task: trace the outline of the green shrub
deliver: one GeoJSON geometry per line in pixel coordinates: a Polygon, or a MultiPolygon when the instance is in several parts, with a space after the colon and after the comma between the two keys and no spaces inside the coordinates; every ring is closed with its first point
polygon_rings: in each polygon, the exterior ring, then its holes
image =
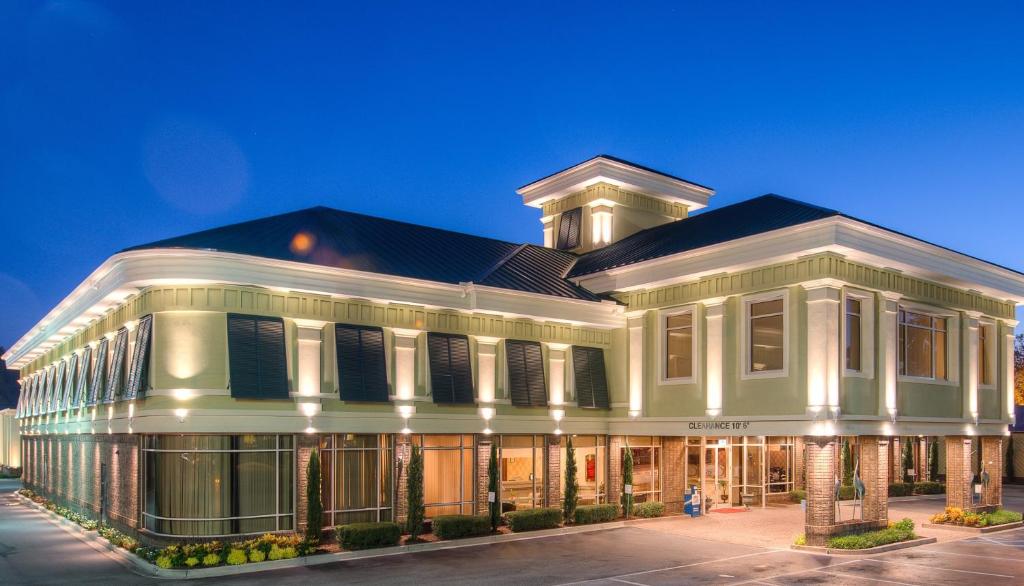
{"type": "Polygon", "coordinates": [[[839,500],[853,500],[855,497],[855,489],[852,485],[850,486],[840,486],[839,493],[839,500]]]}
{"type": "Polygon", "coordinates": [[[187,567],[191,568],[199,564],[200,562],[198,558],[196,557],[187,557],[184,563],[187,567]]]}
{"type": "Polygon", "coordinates": [[[423,459],[419,446],[413,445],[411,451],[406,480],[407,517],[406,524],[406,529],[410,536],[410,541],[416,541],[423,530],[423,525],[425,517],[424,494],[423,459]]]}
{"type": "Polygon", "coordinates": [[[321,492],[321,468],[318,448],[314,447],[311,451],[306,471],[307,485],[306,495],[307,499],[307,515],[306,540],[312,543],[318,543],[321,538],[323,526],[322,515],[323,510],[321,492]]]}
{"type": "Polygon", "coordinates": [[[914,488],[913,490],[914,494],[922,495],[943,494],[945,493],[945,487],[942,483],[929,481],[922,482],[914,483],[914,488]]]}
{"type": "Polygon", "coordinates": [[[258,549],[252,549],[249,553],[248,558],[250,562],[256,563],[261,562],[266,560],[266,554],[262,550],[258,549]]]}
{"type": "Polygon", "coordinates": [[[346,550],[356,550],[397,545],[401,536],[401,529],[396,523],[390,522],[368,523],[356,523],[339,526],[335,528],[338,543],[346,550]]]}
{"type": "Polygon", "coordinates": [[[245,551],[237,549],[232,549],[228,554],[226,559],[226,563],[230,565],[241,565],[247,563],[247,557],[245,551]]]}
{"type": "Polygon", "coordinates": [[[806,490],[798,489],[789,492],[789,497],[791,501],[795,503],[799,503],[807,498],[806,490]]]}
{"type": "Polygon", "coordinates": [[[509,527],[513,532],[517,532],[553,528],[558,527],[562,520],[562,512],[560,508],[536,508],[519,511],[509,512],[507,516],[509,527]]]}
{"type": "Polygon", "coordinates": [[[796,537],[796,538],[794,542],[795,545],[801,546],[805,546],[806,544],[806,536],[805,534],[801,534],[796,537]]]}
{"type": "Polygon", "coordinates": [[[575,511],[574,519],[574,523],[578,525],[588,524],[611,521],[619,517],[619,509],[617,504],[599,504],[597,505],[588,505],[578,506],[575,511]]]}
{"type": "Polygon", "coordinates": [[[993,512],[982,514],[987,522],[987,525],[1000,525],[1010,523],[1020,522],[1022,519],[1022,515],[1020,512],[1016,512],[1003,509],[999,509],[993,512]]]}
{"type": "Polygon", "coordinates": [[[164,569],[168,569],[172,567],[172,561],[170,557],[166,556],[161,556],[157,558],[156,563],[157,566],[164,569]]]}
{"type": "Polygon", "coordinates": [[[913,521],[909,519],[904,519],[898,522],[893,523],[885,529],[831,538],[828,543],[829,548],[840,549],[866,549],[909,540],[915,538],[913,521]]]}
{"type": "Polygon", "coordinates": [[[665,506],[663,502],[649,501],[634,505],[633,513],[636,517],[645,518],[651,518],[664,516],[665,506]]]}
{"type": "Polygon", "coordinates": [[[433,518],[433,533],[440,539],[452,539],[485,535],[491,532],[490,516],[460,515],[446,515],[433,518]]]}
{"type": "Polygon", "coordinates": [[[215,553],[209,553],[202,558],[202,562],[204,566],[215,566],[220,564],[221,560],[220,555],[215,553]]]}
{"type": "Polygon", "coordinates": [[[914,490],[914,483],[911,482],[907,483],[894,483],[889,485],[888,490],[888,496],[893,497],[909,496],[913,494],[914,490]]]}

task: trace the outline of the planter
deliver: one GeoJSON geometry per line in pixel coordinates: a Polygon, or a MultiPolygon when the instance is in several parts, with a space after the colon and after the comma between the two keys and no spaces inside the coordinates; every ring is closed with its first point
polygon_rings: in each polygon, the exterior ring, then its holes
{"type": "Polygon", "coordinates": [[[869,555],[913,547],[934,543],[938,540],[933,537],[923,537],[906,541],[888,544],[866,549],[839,549],[826,547],[799,545],[792,545],[791,549],[821,553],[828,555],[869,555]]]}
{"type": "Polygon", "coordinates": [[[1021,528],[1024,527],[1024,522],[1009,523],[984,527],[977,527],[949,524],[923,524],[922,527],[956,531],[975,534],[982,534],[1021,528]]]}

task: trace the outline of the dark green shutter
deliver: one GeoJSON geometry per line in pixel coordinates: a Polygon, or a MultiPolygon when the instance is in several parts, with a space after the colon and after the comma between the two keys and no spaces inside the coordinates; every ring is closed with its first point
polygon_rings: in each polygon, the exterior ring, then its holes
{"type": "Polygon", "coordinates": [[[461,335],[443,334],[431,332],[428,336],[428,351],[431,374],[431,384],[434,403],[458,403],[473,404],[475,395],[473,384],[468,337],[461,335]]]}
{"type": "Polygon", "coordinates": [[[87,405],[92,406],[98,403],[105,396],[107,380],[106,379],[106,371],[108,348],[109,341],[105,337],[100,340],[93,363],[92,380],[90,385],[89,394],[87,405]]]}
{"type": "Polygon", "coordinates": [[[133,399],[145,392],[148,379],[148,365],[151,345],[153,318],[151,314],[142,317],[139,321],[134,349],[129,371],[128,380],[125,395],[125,399],[133,399]]]}
{"type": "Polygon", "coordinates": [[[603,349],[598,348],[573,346],[572,350],[576,395],[578,405],[583,408],[610,408],[609,392],[606,378],[603,349]]]}
{"type": "Polygon", "coordinates": [[[568,250],[579,246],[581,228],[582,212],[582,208],[575,208],[565,212],[560,216],[558,236],[556,244],[556,248],[563,250],[568,250]]]}
{"type": "Polygon", "coordinates": [[[82,352],[77,380],[78,384],[71,407],[79,407],[84,404],[87,398],[89,385],[89,369],[92,353],[92,346],[86,346],[82,352]]]}
{"type": "Polygon", "coordinates": [[[237,398],[289,399],[283,319],[233,314],[227,314],[230,381],[231,396],[237,398]]]}
{"type": "Polygon", "coordinates": [[[62,360],[57,367],[55,382],[51,388],[51,391],[48,398],[48,403],[47,412],[53,412],[57,410],[60,404],[60,399],[64,385],[64,378],[66,366],[66,361],[62,360]]]}
{"type": "Polygon", "coordinates": [[[371,402],[386,402],[390,399],[387,381],[383,331],[380,327],[366,327],[344,324],[335,324],[337,362],[339,375],[340,399],[348,401],[371,402]]]}
{"type": "Polygon", "coordinates": [[[506,340],[505,346],[511,399],[512,405],[523,406],[547,406],[547,392],[544,378],[543,355],[540,343],[535,342],[512,340],[506,340]]]}
{"type": "Polygon", "coordinates": [[[69,360],[66,376],[65,387],[61,401],[60,410],[66,410],[71,402],[72,397],[76,389],[75,385],[78,368],[78,354],[72,354],[69,360]]]}
{"type": "Polygon", "coordinates": [[[44,385],[41,389],[40,397],[38,403],[38,414],[45,414],[47,411],[50,395],[52,390],[57,368],[52,366],[47,369],[44,381],[44,385]]]}
{"type": "Polygon", "coordinates": [[[114,348],[108,378],[108,384],[104,401],[106,403],[114,402],[122,398],[124,389],[125,376],[125,364],[128,340],[128,330],[125,328],[120,328],[117,333],[114,342],[114,348]]]}

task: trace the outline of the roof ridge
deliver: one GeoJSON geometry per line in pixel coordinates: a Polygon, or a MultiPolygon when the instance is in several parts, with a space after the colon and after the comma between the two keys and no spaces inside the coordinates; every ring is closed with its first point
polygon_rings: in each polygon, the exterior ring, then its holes
{"type": "Polygon", "coordinates": [[[478,283],[482,283],[490,276],[502,266],[518,254],[530,244],[528,243],[523,243],[497,260],[489,267],[480,273],[474,282],[478,283]]]}

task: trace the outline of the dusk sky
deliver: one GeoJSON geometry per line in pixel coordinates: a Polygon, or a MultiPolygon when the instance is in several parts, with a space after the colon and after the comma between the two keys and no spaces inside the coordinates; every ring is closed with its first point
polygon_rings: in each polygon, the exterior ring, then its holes
{"type": "Polygon", "coordinates": [[[744,2],[685,4],[523,2],[450,5],[428,2],[303,3],[233,2],[0,2],[0,233],[4,240],[0,279],[0,345],[9,346],[108,257],[127,246],[317,204],[520,242],[541,242],[540,211],[522,206],[514,188],[597,154],[606,152],[716,188],[712,208],[771,192],[819,204],[1019,270],[1024,269],[1019,219],[1024,171],[1024,7],[1019,3],[849,3],[841,9],[819,3],[744,2]]]}

